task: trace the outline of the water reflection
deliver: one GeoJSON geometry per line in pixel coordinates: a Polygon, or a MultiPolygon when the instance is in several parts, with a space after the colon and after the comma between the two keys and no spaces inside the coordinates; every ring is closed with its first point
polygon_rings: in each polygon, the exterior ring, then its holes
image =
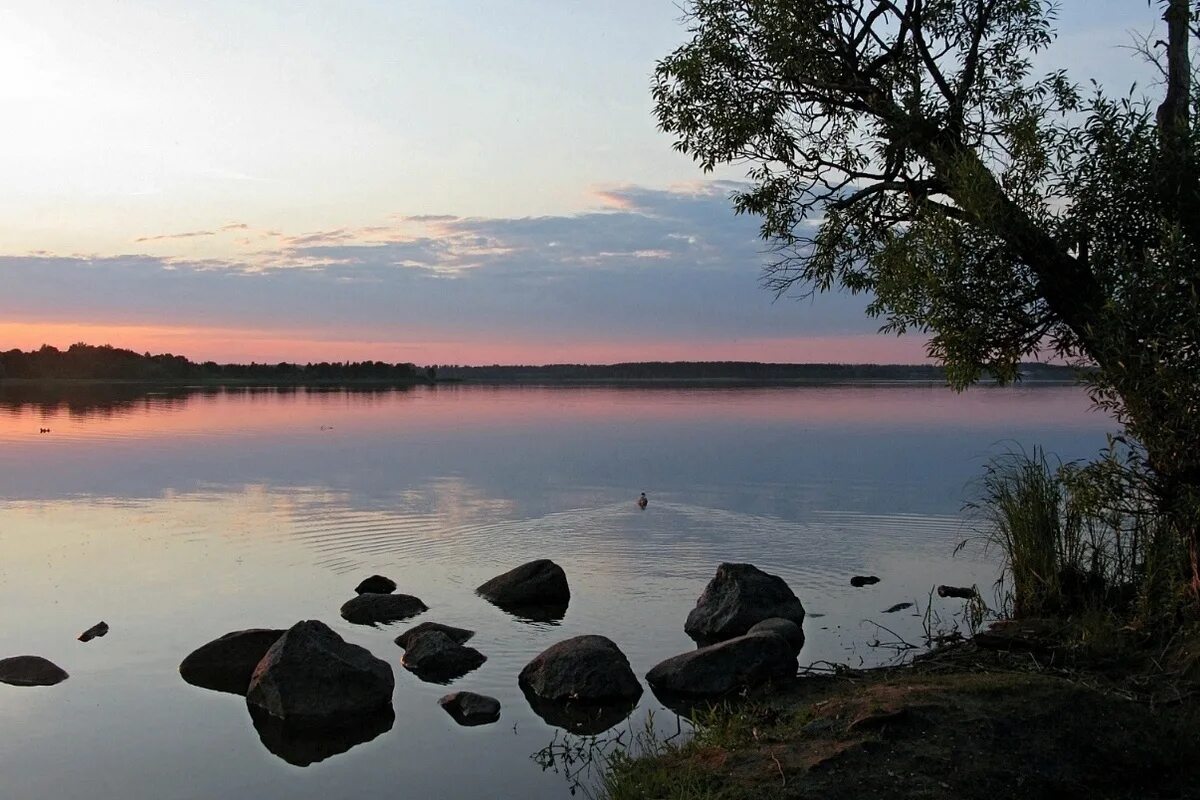
{"type": "Polygon", "coordinates": [[[497,607],[519,622],[536,625],[541,625],[553,627],[557,626],[564,620],[570,603],[565,602],[560,604],[516,605],[492,603],[497,607]]]}
{"type": "Polygon", "coordinates": [[[316,727],[290,724],[248,703],[247,707],[261,741],[268,751],[291,765],[305,767],[344,753],[359,745],[366,743],[391,730],[395,721],[393,707],[357,716],[353,720],[332,726],[316,727]]]}
{"type": "Polygon", "coordinates": [[[522,687],[522,692],[533,711],[546,723],[576,735],[595,735],[603,733],[629,718],[638,703],[638,699],[604,703],[586,703],[574,701],[560,702],[541,697],[522,687]]]}
{"type": "Polygon", "coordinates": [[[413,386],[174,386],[160,384],[68,382],[60,383],[17,383],[0,381],[0,412],[12,415],[30,411],[43,418],[64,415],[78,420],[110,418],[153,411],[166,411],[185,406],[194,401],[208,401],[220,397],[260,398],[315,397],[351,394],[362,400],[380,399],[411,391],[413,386]]]}
{"type": "MultiPolygon", "coordinates": [[[[48,396],[0,403],[0,656],[36,652],[68,667],[73,678],[50,692],[0,691],[0,726],[23,733],[0,740],[4,796],[99,800],[149,796],[180,800],[198,796],[314,800],[355,791],[386,796],[402,785],[413,795],[462,800],[486,796],[566,797],[561,778],[541,773],[527,758],[557,730],[614,736],[659,714],[656,726],[676,727],[658,699],[646,692],[636,708],[557,708],[522,695],[515,679],[523,665],[554,642],[574,635],[601,634],[619,643],[637,675],[691,646],[682,624],[718,563],[745,561],[784,578],[812,613],[802,663],[846,660],[877,633],[862,621],[901,601],[950,612],[948,601],[927,594],[938,583],[989,586],[996,567],[984,557],[950,555],[966,534],[959,513],[967,485],[996,441],[1040,442],[1066,459],[1088,456],[1102,446],[1107,425],[1075,390],[985,391],[962,397],[929,388],[839,388],[721,391],[434,388],[404,392],[224,391],[64,401],[48,396]],[[369,573],[383,574],[436,610],[437,620],[473,630],[488,661],[462,679],[462,688],[492,695],[504,705],[504,723],[465,730],[436,705],[444,691],[400,670],[393,701],[408,736],[387,732],[392,720],[316,736],[260,720],[259,736],[282,761],[247,747],[246,708],[191,689],[179,679],[179,659],[211,636],[248,627],[283,628],[302,618],[327,619],[340,636],[397,665],[396,630],[353,625],[337,615],[351,588],[369,573]],[[503,566],[548,557],[563,566],[571,586],[571,607],[510,616],[474,593],[503,566]],[[98,647],[75,642],[80,627],[103,618],[121,632],[98,647]],[[877,574],[880,585],[851,589],[854,574],[877,574]],[[653,500],[643,512],[630,501],[644,488],[653,500]],[[289,769],[324,759],[318,770],[289,769]]],[[[919,640],[921,619],[899,612],[881,620],[907,639],[919,640]]]]}

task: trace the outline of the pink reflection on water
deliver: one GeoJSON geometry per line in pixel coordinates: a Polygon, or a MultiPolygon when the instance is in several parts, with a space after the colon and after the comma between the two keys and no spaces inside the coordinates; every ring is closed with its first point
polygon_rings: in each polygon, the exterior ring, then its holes
{"type": "Polygon", "coordinates": [[[149,439],[195,435],[256,436],[309,432],[313,435],[477,428],[517,428],[629,422],[641,424],[736,422],[749,427],[784,424],[817,427],[978,427],[1043,426],[1102,429],[1113,427],[1110,418],[1094,410],[1083,389],[1072,387],[975,388],[960,395],[940,386],[843,386],[736,389],[664,389],[441,386],[382,392],[239,390],[199,393],[175,397],[147,396],[119,404],[84,405],[0,403],[0,441],[120,438],[149,439]]]}

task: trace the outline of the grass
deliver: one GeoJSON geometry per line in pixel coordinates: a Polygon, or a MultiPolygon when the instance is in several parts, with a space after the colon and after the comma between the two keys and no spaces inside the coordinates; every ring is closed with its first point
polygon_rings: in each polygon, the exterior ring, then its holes
{"type": "Polygon", "coordinates": [[[1136,451],[1120,450],[1115,440],[1099,459],[1086,464],[1053,462],[1041,449],[1012,451],[991,461],[981,481],[979,499],[968,506],[982,523],[981,534],[987,548],[1000,551],[1005,567],[1000,583],[1001,615],[1013,617],[1069,616],[1100,611],[1114,614],[1143,627],[1172,627],[1183,605],[1187,565],[1180,538],[1154,493],[1153,483],[1136,451]]]}
{"type": "Polygon", "coordinates": [[[696,736],[681,744],[660,742],[636,754],[616,753],[609,760],[599,796],[605,800],[738,800],[761,797],[842,800],[864,797],[987,799],[1006,797],[1050,797],[1143,798],[1192,796],[1200,776],[1200,714],[1190,693],[1142,695],[1114,682],[1112,675],[1037,667],[1027,654],[989,652],[964,644],[944,649],[910,666],[801,679],[742,701],[709,709],[695,716],[696,736]]]}

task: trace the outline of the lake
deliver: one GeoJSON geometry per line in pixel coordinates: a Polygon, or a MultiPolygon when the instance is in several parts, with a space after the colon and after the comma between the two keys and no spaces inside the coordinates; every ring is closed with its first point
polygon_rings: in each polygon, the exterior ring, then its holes
{"type": "MultiPolygon", "coordinates": [[[[989,455],[1035,443],[1067,460],[1095,455],[1113,426],[1073,387],[978,388],[961,395],[930,386],[679,389],[436,386],[393,391],[219,390],[57,398],[0,392],[0,657],[38,653],[66,668],[71,679],[53,688],[0,687],[0,797],[8,798],[109,799],[404,797],[568,798],[572,778],[532,757],[551,743],[574,742],[535,714],[516,685],[520,668],[551,643],[583,633],[604,634],[620,645],[640,678],[659,660],[694,647],[682,630],[685,617],[720,561],[747,561],[785,578],[809,611],[800,663],[878,664],[894,655],[874,621],[917,643],[923,620],[913,610],[885,615],[882,610],[906,600],[924,612],[934,584],[977,584],[989,590],[998,568],[977,546],[956,557],[952,550],[973,530],[962,510],[989,455]],[[259,734],[242,698],[184,684],[177,665],[190,650],[230,630],[284,626],[315,617],[392,664],[396,672],[395,723],[364,742],[305,767],[306,756],[259,734]],[[535,557],[553,559],[565,569],[572,588],[571,604],[559,624],[524,622],[475,597],[474,586],[535,557]],[[400,667],[395,635],[424,619],[471,628],[487,663],[448,687],[424,683],[400,667]],[[374,572],[388,576],[431,608],[413,621],[375,628],[348,624],[337,613],[360,580],[374,572]],[[499,723],[470,729],[457,726],[435,701],[455,688],[492,694],[504,705],[499,723]],[[112,632],[85,645],[74,637],[102,619],[112,632]],[[854,574],[879,575],[875,587],[850,588],[854,574]],[[651,501],[643,512],[633,502],[643,490],[651,501]]],[[[647,690],[633,714],[605,735],[630,737],[647,716],[665,733],[687,728],[647,690]]],[[[949,621],[963,602],[933,599],[935,613],[949,621]]]]}

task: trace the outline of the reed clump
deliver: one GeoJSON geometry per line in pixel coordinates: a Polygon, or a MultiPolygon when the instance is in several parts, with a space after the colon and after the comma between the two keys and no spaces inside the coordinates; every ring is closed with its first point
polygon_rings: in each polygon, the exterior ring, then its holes
{"type": "Polygon", "coordinates": [[[1152,481],[1137,451],[1113,440],[1097,461],[1063,463],[1048,456],[1041,448],[1010,451],[992,460],[982,479],[979,499],[969,505],[978,518],[986,545],[1002,553],[1004,568],[998,584],[1001,611],[1013,618],[1108,613],[1149,628],[1176,618],[1187,601],[1188,551],[1173,522],[1177,515],[1164,512],[1152,481]]]}

